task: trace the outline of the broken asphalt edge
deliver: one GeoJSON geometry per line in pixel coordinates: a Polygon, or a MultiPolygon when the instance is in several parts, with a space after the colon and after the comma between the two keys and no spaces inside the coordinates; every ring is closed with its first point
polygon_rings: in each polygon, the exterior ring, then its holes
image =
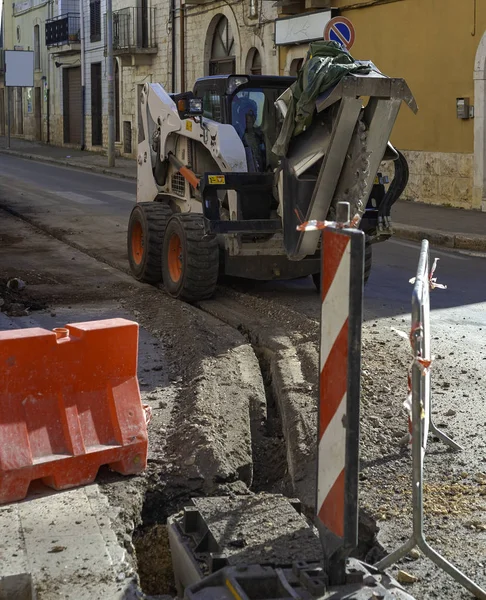
{"type": "MultiPolygon", "coordinates": [[[[458,249],[482,252],[486,252],[486,235],[462,233],[457,233],[398,223],[393,224],[394,235],[398,238],[419,242],[426,238],[433,245],[454,249],[458,249]]],[[[136,181],[136,176],[127,173],[115,171],[109,167],[103,167],[95,165],[87,165],[74,160],[67,160],[55,158],[14,150],[4,148],[0,148],[0,153],[14,156],[35,161],[58,165],[129,180],[136,181]]]]}

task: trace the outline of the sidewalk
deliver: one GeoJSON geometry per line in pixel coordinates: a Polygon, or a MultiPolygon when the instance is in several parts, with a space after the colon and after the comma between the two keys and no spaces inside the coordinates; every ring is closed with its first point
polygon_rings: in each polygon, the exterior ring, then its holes
{"type": "Polygon", "coordinates": [[[35,160],[42,162],[59,164],[84,170],[88,170],[97,173],[114,176],[127,179],[132,179],[136,180],[136,162],[134,159],[115,157],[115,167],[108,167],[108,159],[105,154],[64,147],[59,147],[12,137],[9,151],[7,148],[7,138],[0,135],[0,153],[7,154],[35,160]]]}
{"type": "MultiPolygon", "coordinates": [[[[429,239],[431,244],[454,248],[486,252],[486,213],[404,201],[399,201],[393,206],[392,213],[395,235],[401,238],[415,240],[429,239]]],[[[45,162],[58,164],[112,176],[136,180],[136,160],[118,157],[115,160],[115,167],[109,168],[106,155],[75,149],[53,146],[41,143],[12,138],[10,150],[6,149],[7,141],[5,137],[0,137],[0,153],[8,154],[45,162]]]]}

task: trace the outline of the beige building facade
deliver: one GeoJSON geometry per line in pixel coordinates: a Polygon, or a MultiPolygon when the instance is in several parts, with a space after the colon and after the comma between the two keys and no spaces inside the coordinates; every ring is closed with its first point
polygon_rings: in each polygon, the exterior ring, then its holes
{"type": "Polygon", "coordinates": [[[48,60],[44,36],[44,23],[49,15],[49,2],[37,0],[22,0],[14,3],[4,3],[3,10],[3,49],[34,52],[34,75],[33,80],[34,86],[26,88],[14,87],[9,90],[5,87],[3,64],[2,59],[2,71],[0,75],[0,132],[6,135],[8,107],[8,97],[10,97],[10,118],[12,134],[42,141],[47,141],[47,80],[48,60]]]}

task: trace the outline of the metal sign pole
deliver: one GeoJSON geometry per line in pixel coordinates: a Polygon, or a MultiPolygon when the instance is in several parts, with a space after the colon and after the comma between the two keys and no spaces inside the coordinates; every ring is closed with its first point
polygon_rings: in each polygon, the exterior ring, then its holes
{"type": "Polygon", "coordinates": [[[115,131],[114,110],[115,106],[114,101],[114,79],[113,36],[113,21],[112,0],[107,0],[106,5],[107,35],[107,64],[106,62],[108,101],[108,146],[107,150],[108,158],[108,167],[115,167],[115,131]]]}
{"type": "Polygon", "coordinates": [[[10,149],[11,127],[11,87],[7,87],[7,149],[10,149]]]}

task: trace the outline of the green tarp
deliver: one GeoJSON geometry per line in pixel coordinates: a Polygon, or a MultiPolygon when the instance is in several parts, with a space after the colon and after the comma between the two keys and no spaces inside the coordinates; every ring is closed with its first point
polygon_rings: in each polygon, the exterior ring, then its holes
{"type": "Polygon", "coordinates": [[[304,131],[312,122],[315,109],[315,102],[318,96],[337,84],[343,77],[349,74],[366,74],[370,72],[370,68],[367,64],[359,63],[336,42],[313,42],[310,46],[303,66],[298,75],[297,81],[291,86],[292,98],[279,135],[272,150],[277,156],[286,156],[290,139],[304,131]]]}

